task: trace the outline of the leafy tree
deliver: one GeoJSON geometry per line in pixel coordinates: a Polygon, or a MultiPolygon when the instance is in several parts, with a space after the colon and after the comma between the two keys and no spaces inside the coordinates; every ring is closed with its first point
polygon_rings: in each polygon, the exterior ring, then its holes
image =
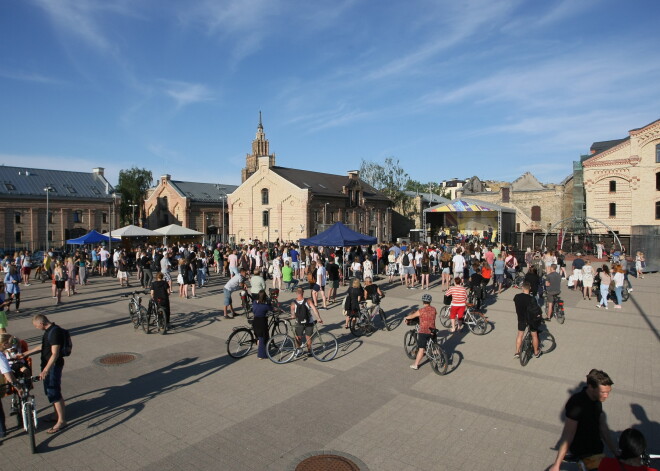
{"type": "Polygon", "coordinates": [[[136,222],[138,222],[144,213],[144,201],[146,197],[147,190],[152,186],[153,180],[152,172],[145,169],[141,169],[134,167],[127,170],[121,170],[119,173],[119,178],[116,190],[121,194],[121,200],[119,212],[122,224],[133,224],[133,208],[129,205],[136,204],[135,212],[136,222]]]}
{"type": "Polygon", "coordinates": [[[390,198],[396,206],[403,203],[407,198],[404,192],[406,183],[410,178],[400,165],[400,161],[388,156],[385,160],[383,165],[374,162],[362,160],[360,168],[360,175],[363,180],[390,198]]]}

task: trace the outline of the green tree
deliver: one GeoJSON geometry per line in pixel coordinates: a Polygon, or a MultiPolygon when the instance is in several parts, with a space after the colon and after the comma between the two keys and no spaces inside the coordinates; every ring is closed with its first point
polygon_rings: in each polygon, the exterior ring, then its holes
{"type": "Polygon", "coordinates": [[[407,198],[404,192],[406,183],[410,178],[400,165],[400,161],[388,156],[385,160],[383,165],[374,162],[362,160],[360,167],[360,177],[376,189],[386,195],[393,201],[395,206],[397,206],[405,202],[407,198]]]}
{"type": "Polygon", "coordinates": [[[144,201],[146,197],[147,190],[152,186],[153,180],[152,172],[148,170],[134,167],[127,170],[120,170],[118,184],[116,189],[121,195],[121,201],[119,211],[121,221],[124,225],[133,223],[133,208],[131,204],[138,205],[135,209],[136,224],[144,213],[144,201]]]}

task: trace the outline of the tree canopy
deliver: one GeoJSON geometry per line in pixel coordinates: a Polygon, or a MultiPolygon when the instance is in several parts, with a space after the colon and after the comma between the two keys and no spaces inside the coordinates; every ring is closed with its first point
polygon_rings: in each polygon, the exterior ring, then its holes
{"type": "Polygon", "coordinates": [[[144,213],[144,200],[148,189],[152,186],[153,180],[152,172],[146,169],[141,169],[134,167],[127,170],[120,170],[118,184],[116,188],[117,192],[121,194],[121,203],[119,209],[120,217],[122,224],[134,224],[133,218],[134,210],[131,204],[136,205],[135,210],[136,224],[144,213]]]}
{"type": "Polygon", "coordinates": [[[395,206],[407,199],[404,192],[406,183],[410,178],[400,165],[399,160],[395,160],[392,156],[385,159],[383,165],[370,161],[362,160],[360,167],[360,177],[366,182],[389,197],[394,202],[395,206]]]}

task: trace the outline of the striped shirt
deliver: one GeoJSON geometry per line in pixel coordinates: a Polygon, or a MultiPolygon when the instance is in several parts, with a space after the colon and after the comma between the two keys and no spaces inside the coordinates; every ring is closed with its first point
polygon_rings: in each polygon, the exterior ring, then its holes
{"type": "Polygon", "coordinates": [[[445,296],[452,296],[451,306],[465,306],[467,299],[467,290],[462,286],[452,286],[446,291],[445,296]]]}

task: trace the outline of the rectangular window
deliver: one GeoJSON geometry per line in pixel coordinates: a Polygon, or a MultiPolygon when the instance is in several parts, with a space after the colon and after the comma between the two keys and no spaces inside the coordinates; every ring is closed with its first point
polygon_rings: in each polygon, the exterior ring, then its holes
{"type": "Polygon", "coordinates": [[[610,181],[609,184],[609,191],[612,193],[616,192],[616,181],[610,181]]]}
{"type": "Polygon", "coordinates": [[[15,212],[15,223],[17,224],[21,224],[22,220],[22,213],[20,212],[15,212]]]}
{"type": "Polygon", "coordinates": [[[82,223],[83,221],[83,215],[82,211],[74,211],[73,214],[73,222],[76,223],[82,223]]]}
{"type": "Polygon", "coordinates": [[[267,227],[269,226],[269,211],[263,211],[262,214],[262,226],[267,227]]]}
{"type": "Polygon", "coordinates": [[[22,241],[22,232],[20,231],[16,231],[15,234],[15,242],[17,243],[21,243],[22,241]]]}
{"type": "Polygon", "coordinates": [[[54,231],[50,230],[48,232],[48,242],[52,242],[53,238],[53,232],[54,231]]]}
{"type": "Polygon", "coordinates": [[[108,222],[108,213],[104,212],[102,214],[102,222],[103,224],[107,224],[108,222]]]}
{"type": "Polygon", "coordinates": [[[660,163],[660,144],[657,144],[656,147],[656,163],[660,163]]]}
{"type": "Polygon", "coordinates": [[[510,201],[510,189],[508,188],[502,188],[502,202],[505,203],[509,203],[510,201]]]}
{"type": "Polygon", "coordinates": [[[609,216],[612,217],[616,217],[616,203],[610,203],[609,206],[609,216]]]}
{"type": "Polygon", "coordinates": [[[655,218],[656,220],[660,219],[660,201],[659,201],[655,203],[655,218]]]}
{"type": "Polygon", "coordinates": [[[53,213],[54,212],[50,211],[48,213],[48,223],[51,224],[53,223],[53,213]]]}
{"type": "Polygon", "coordinates": [[[319,211],[314,211],[314,220],[315,222],[319,222],[319,211]]]}
{"type": "Polygon", "coordinates": [[[659,191],[660,191],[660,172],[657,172],[656,175],[656,190],[659,191]]]}

